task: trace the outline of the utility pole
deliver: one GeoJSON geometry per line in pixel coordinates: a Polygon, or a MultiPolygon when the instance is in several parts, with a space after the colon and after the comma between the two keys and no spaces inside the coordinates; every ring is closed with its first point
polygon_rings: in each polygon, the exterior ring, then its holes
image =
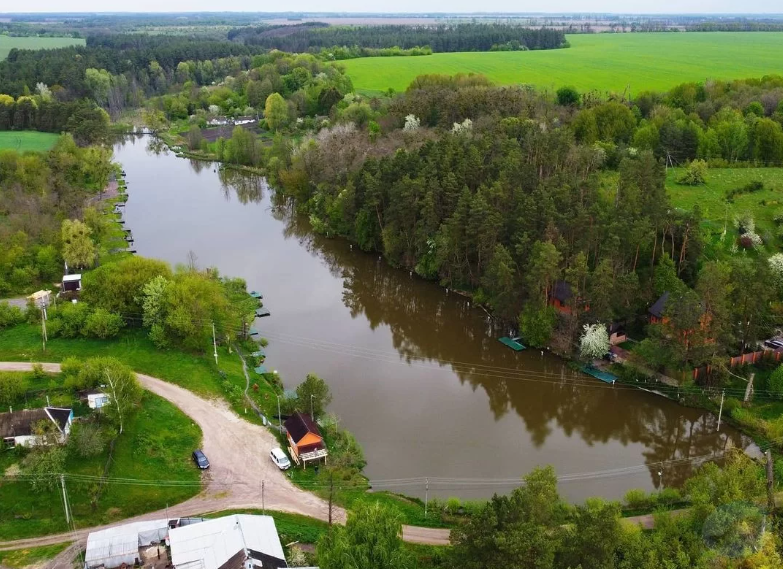
{"type": "Polygon", "coordinates": [[[42,305],[41,310],[42,335],[43,351],[45,351],[46,347],[46,343],[48,339],[47,337],[46,324],[46,316],[44,307],[42,305]]]}
{"type": "Polygon", "coordinates": [[[721,397],[720,408],[719,412],[717,428],[716,430],[719,431],[720,429],[722,415],[722,411],[724,403],[725,391],[722,391],[721,397]]]}
{"type": "Polygon", "coordinates": [[[64,510],[66,519],[66,524],[70,524],[71,518],[70,514],[67,500],[65,483],[63,474],[61,474],[60,477],[61,484],[63,497],[64,510]]]}
{"type": "Polygon", "coordinates": [[[330,476],[329,481],[330,485],[329,490],[328,513],[328,523],[330,527],[332,524],[333,500],[333,471],[330,470],[330,476]]]}
{"type": "Polygon", "coordinates": [[[767,449],[766,454],[766,482],[768,505],[769,512],[772,513],[775,509],[774,486],[774,468],[771,450],[767,449]]]}
{"type": "Polygon", "coordinates": [[[262,513],[266,514],[265,513],[265,482],[266,481],[262,480],[262,513]]]}
{"type": "Polygon", "coordinates": [[[748,402],[750,399],[751,395],[753,392],[753,385],[755,374],[756,373],[750,373],[750,375],[746,389],[744,397],[744,402],[748,402]]]}
{"type": "Polygon", "coordinates": [[[282,433],[282,424],[281,413],[280,402],[280,398],[279,394],[276,394],[277,400],[278,415],[279,425],[279,432],[282,433]]]}
{"type": "Polygon", "coordinates": [[[311,417],[314,421],[315,419],[314,412],[314,408],[313,399],[314,395],[312,394],[310,395],[311,405],[311,417]]]}
{"type": "Polygon", "coordinates": [[[663,484],[662,479],[663,471],[662,469],[658,471],[659,479],[659,485],[660,489],[663,489],[663,484]]]}
{"type": "Polygon", "coordinates": [[[426,520],[428,508],[428,499],[429,481],[427,477],[425,480],[425,510],[424,514],[426,520]]]}
{"type": "Polygon", "coordinates": [[[216,367],[218,364],[218,357],[216,345],[215,326],[213,321],[212,323],[213,341],[214,359],[215,357],[216,367]]]}

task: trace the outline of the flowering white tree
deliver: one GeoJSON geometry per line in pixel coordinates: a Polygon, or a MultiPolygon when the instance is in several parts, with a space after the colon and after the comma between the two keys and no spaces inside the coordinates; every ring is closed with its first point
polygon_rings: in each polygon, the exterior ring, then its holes
{"type": "Polygon", "coordinates": [[[417,130],[420,126],[420,119],[412,114],[406,115],[404,129],[406,131],[413,131],[417,130]]]}
{"type": "Polygon", "coordinates": [[[590,359],[595,359],[603,357],[609,349],[610,345],[608,333],[606,326],[600,322],[592,325],[584,324],[584,332],[580,341],[580,354],[583,358],[590,359]]]}
{"type": "Polygon", "coordinates": [[[472,129],[473,124],[471,119],[466,119],[461,123],[456,123],[458,122],[453,123],[452,133],[457,134],[462,134],[470,132],[472,129]]]}
{"type": "Polygon", "coordinates": [[[50,101],[52,97],[51,91],[47,85],[42,82],[36,83],[36,91],[43,101],[50,101]]]}
{"type": "Polygon", "coordinates": [[[769,258],[768,261],[774,279],[778,286],[778,287],[783,288],[783,254],[779,253],[776,253],[769,258]]]}

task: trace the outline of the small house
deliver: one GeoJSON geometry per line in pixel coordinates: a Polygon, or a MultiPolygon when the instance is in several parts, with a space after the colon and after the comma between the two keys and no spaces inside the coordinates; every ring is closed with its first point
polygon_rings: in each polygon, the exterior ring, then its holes
{"type": "Polygon", "coordinates": [[[81,282],[82,276],[80,273],[78,274],[63,275],[62,279],[61,292],[79,292],[81,289],[81,282]]]}
{"type": "Polygon", "coordinates": [[[284,423],[288,438],[290,454],[298,465],[301,461],[306,467],[306,462],[326,457],[328,453],[323,441],[323,438],[317,425],[310,415],[303,413],[295,412],[284,423]]]}
{"type": "Polygon", "coordinates": [[[669,292],[667,291],[662,294],[648,310],[648,319],[651,324],[661,323],[665,323],[665,317],[664,315],[667,303],[669,299],[669,292]]]}
{"type": "Polygon", "coordinates": [[[73,409],[49,407],[39,409],[15,411],[0,414],[0,437],[3,441],[5,447],[10,448],[17,446],[32,446],[40,442],[36,432],[36,426],[42,422],[52,422],[56,429],[58,442],[64,443],[69,435],[73,419],[73,409]]]}
{"type": "Polygon", "coordinates": [[[571,314],[574,306],[578,306],[582,311],[589,311],[589,307],[583,298],[575,298],[570,284],[563,280],[557,280],[554,284],[549,294],[548,300],[548,304],[564,314],[571,314]]]}
{"type": "Polygon", "coordinates": [[[109,395],[101,391],[91,391],[86,393],[86,398],[89,409],[99,409],[109,404],[110,399],[109,395]]]}
{"type": "Polygon", "coordinates": [[[612,322],[608,328],[610,345],[613,346],[623,343],[627,340],[627,336],[624,325],[618,322],[612,322]]]}
{"type": "Polygon", "coordinates": [[[51,303],[51,291],[47,290],[40,290],[32,294],[27,297],[28,301],[32,301],[38,309],[48,307],[51,303]]]}

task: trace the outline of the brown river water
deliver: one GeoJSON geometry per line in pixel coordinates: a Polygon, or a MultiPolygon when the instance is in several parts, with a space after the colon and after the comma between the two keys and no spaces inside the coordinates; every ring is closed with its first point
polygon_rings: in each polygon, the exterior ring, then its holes
{"type": "Polygon", "coordinates": [[[552,464],[561,478],[561,494],[574,501],[595,495],[619,499],[628,489],[679,485],[705,457],[732,447],[750,448],[750,440],[725,425],[717,432],[717,417],[640,390],[608,385],[570,370],[563,360],[535,349],[516,353],[496,340],[508,331],[497,328],[485,312],[465,298],[401,270],[390,268],[377,255],[363,253],[343,239],[329,239],[312,233],[306,219],[272,203],[272,192],[260,178],[219,169],[216,165],[179,158],[170,153],[153,153],[149,137],[131,138],[115,147],[115,158],[127,172],[129,198],[124,215],[139,254],[184,264],[192,250],[200,267],[216,266],[221,273],[246,279],[249,289],[260,290],[272,315],[253,324],[268,341],[266,366],[279,372],[290,390],[312,371],[327,380],[334,397],[329,409],[363,446],[368,463],[365,472],[375,487],[423,497],[427,478],[430,496],[480,498],[510,491],[523,475],[538,465],[552,464]]]}

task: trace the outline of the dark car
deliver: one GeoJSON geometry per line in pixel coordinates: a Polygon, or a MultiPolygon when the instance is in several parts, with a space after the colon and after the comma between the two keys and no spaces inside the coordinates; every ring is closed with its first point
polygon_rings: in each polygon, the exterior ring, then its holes
{"type": "Polygon", "coordinates": [[[207,458],[204,453],[200,450],[196,450],[192,453],[192,457],[196,465],[200,469],[209,469],[210,464],[207,458]]]}

